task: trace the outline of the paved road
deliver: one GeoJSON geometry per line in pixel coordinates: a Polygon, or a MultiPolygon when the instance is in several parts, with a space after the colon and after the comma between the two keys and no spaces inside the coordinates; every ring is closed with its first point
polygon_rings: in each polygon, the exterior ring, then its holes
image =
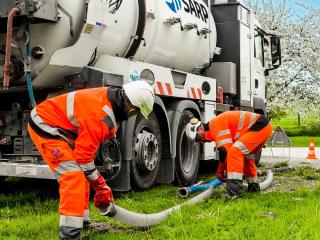
{"type": "Polygon", "coordinates": [[[305,159],[308,155],[309,148],[305,148],[264,148],[262,154],[261,163],[267,164],[267,165],[285,161],[288,162],[289,167],[290,166],[301,165],[309,165],[313,167],[318,168],[320,169],[320,148],[316,148],[316,157],[318,157],[318,160],[307,160],[305,159]]]}

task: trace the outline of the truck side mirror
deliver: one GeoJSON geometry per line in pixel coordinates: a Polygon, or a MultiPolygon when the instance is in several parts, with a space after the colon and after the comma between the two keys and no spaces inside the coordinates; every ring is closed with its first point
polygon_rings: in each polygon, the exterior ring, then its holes
{"type": "Polygon", "coordinates": [[[270,38],[271,42],[271,55],[273,68],[275,69],[279,67],[280,67],[281,63],[281,50],[280,37],[278,36],[273,36],[270,38]]]}
{"type": "Polygon", "coordinates": [[[270,37],[271,49],[271,60],[272,66],[269,68],[265,70],[265,76],[269,76],[269,72],[280,67],[282,62],[281,59],[282,58],[281,54],[281,50],[280,37],[278,36],[272,36],[270,37]]]}

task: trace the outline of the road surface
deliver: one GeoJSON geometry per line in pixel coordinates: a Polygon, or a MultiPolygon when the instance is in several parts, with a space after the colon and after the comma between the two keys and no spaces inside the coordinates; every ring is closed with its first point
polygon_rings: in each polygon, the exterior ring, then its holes
{"type": "Polygon", "coordinates": [[[318,168],[320,169],[320,148],[316,147],[315,152],[316,156],[319,160],[305,160],[308,155],[309,150],[308,146],[303,148],[264,148],[262,152],[261,163],[268,165],[273,164],[280,162],[288,162],[289,167],[290,166],[301,165],[307,166],[309,165],[313,167],[318,168]]]}

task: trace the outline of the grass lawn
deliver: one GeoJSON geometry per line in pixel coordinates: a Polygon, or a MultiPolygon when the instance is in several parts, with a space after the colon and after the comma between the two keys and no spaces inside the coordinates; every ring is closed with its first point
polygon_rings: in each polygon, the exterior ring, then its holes
{"type": "Polygon", "coordinates": [[[271,120],[274,130],[278,125],[284,130],[289,137],[292,142],[292,147],[308,147],[310,143],[310,137],[314,137],[316,146],[320,146],[320,123],[319,118],[317,115],[306,117],[301,116],[301,123],[299,128],[298,125],[298,119],[297,115],[292,115],[283,117],[279,120],[271,120]]]}
{"type": "MultiPolygon", "coordinates": [[[[292,142],[292,147],[309,147],[310,141],[310,136],[295,136],[293,137],[289,137],[292,142]]],[[[314,137],[315,145],[315,147],[320,147],[320,137],[318,136],[319,137],[314,137]]]]}
{"type": "MultiPolygon", "coordinates": [[[[314,187],[285,192],[280,192],[276,190],[259,194],[245,194],[244,198],[225,202],[221,198],[224,189],[218,189],[212,198],[196,205],[183,207],[181,211],[175,213],[159,225],[144,229],[131,227],[102,216],[101,217],[91,204],[92,218],[97,221],[111,221],[112,229],[104,234],[86,230],[83,235],[90,239],[98,240],[109,239],[216,239],[222,240],[226,239],[292,239],[311,240],[320,239],[320,189],[319,184],[320,172],[313,169],[307,169],[305,173],[303,169],[299,169],[299,172],[288,174],[283,176],[286,180],[282,184],[288,184],[289,179],[294,176],[306,176],[304,181],[309,181],[312,174],[312,181],[316,183],[314,187]]],[[[58,231],[58,202],[57,187],[55,181],[41,181],[29,180],[27,181],[10,181],[1,183],[0,204],[0,239],[7,240],[43,240],[57,239],[58,231]]],[[[116,204],[128,209],[142,213],[155,213],[183,202],[176,194],[177,187],[169,185],[163,185],[146,192],[132,192],[116,199],[116,204]]],[[[290,189],[284,185],[285,190],[290,189]]]]}

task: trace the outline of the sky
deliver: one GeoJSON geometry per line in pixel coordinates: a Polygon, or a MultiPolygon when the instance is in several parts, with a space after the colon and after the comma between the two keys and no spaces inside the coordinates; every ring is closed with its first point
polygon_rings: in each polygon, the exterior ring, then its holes
{"type": "MultiPolygon", "coordinates": [[[[320,0],[286,0],[289,6],[292,6],[293,10],[292,12],[299,15],[302,15],[305,11],[304,9],[296,4],[295,3],[297,2],[302,3],[307,6],[310,6],[316,9],[320,9],[320,0]]],[[[274,2],[279,3],[277,2],[282,2],[282,0],[274,0],[274,2]]]]}

